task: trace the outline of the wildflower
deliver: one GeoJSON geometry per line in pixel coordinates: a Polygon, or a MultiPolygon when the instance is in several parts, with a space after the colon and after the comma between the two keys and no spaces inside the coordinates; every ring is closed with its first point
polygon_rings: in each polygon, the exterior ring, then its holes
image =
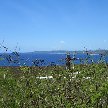
{"type": "Polygon", "coordinates": [[[42,77],[37,77],[35,78],[44,79],[52,79],[54,77],[52,76],[46,76],[44,77],[40,76],[42,77]]]}
{"type": "Polygon", "coordinates": [[[79,71],[78,71],[72,74],[76,75],[80,73],[79,71]]]}
{"type": "Polygon", "coordinates": [[[4,74],[3,76],[4,80],[6,78],[6,74],[4,74]]]}
{"type": "Polygon", "coordinates": [[[1,100],[3,103],[3,98],[1,100]]]}

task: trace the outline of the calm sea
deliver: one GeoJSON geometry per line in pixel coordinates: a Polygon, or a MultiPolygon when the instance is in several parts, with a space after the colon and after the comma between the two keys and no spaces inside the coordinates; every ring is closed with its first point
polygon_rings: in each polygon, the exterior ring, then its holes
{"type": "MultiPolygon", "coordinates": [[[[35,65],[43,66],[52,65],[65,65],[65,60],[66,54],[62,53],[20,53],[19,56],[18,56],[14,54],[0,54],[1,55],[0,58],[1,58],[0,61],[0,66],[26,66],[24,65],[29,66],[33,66],[35,62],[35,65]]],[[[75,64],[79,64],[87,62],[86,61],[87,55],[85,54],[76,54],[75,56],[76,58],[80,58],[82,60],[78,60],[74,61],[75,64]]],[[[99,61],[101,56],[97,54],[98,55],[90,55],[89,62],[90,64],[92,59],[96,64],[99,61]]],[[[104,61],[108,63],[108,56],[106,56],[102,58],[103,60],[101,61],[104,61]]],[[[73,57],[73,55],[70,56],[73,57]]]]}

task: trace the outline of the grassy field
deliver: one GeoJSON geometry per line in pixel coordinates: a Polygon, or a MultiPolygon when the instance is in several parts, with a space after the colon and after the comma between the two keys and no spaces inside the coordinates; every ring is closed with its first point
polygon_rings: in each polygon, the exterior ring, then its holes
{"type": "Polygon", "coordinates": [[[60,66],[40,67],[0,67],[0,108],[108,108],[108,65],[106,64],[90,64],[88,65],[75,65],[75,68],[70,70],[65,70],[65,68],[60,66]]]}

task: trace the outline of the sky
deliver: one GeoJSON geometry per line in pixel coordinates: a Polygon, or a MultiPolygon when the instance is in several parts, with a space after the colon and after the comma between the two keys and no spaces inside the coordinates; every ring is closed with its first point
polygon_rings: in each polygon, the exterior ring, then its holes
{"type": "MultiPolygon", "coordinates": [[[[4,46],[8,47],[9,50],[19,50],[22,52],[40,51],[61,50],[82,50],[85,48],[94,50],[97,49],[108,49],[108,44],[107,46],[108,38],[108,0],[0,0],[0,44],[4,45],[4,46]]],[[[2,51],[2,47],[0,50],[2,51]]]]}

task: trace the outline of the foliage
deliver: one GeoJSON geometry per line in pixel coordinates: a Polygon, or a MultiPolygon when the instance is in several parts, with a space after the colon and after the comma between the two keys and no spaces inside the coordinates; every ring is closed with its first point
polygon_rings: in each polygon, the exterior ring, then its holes
{"type": "MultiPolygon", "coordinates": [[[[70,70],[66,70],[64,66],[58,66],[53,62],[51,62],[50,66],[44,66],[44,60],[39,60],[37,59],[32,61],[33,65],[33,66],[30,67],[26,66],[28,59],[26,60],[24,64],[19,66],[20,67],[0,67],[0,108],[107,108],[108,106],[108,64],[104,61],[105,54],[100,54],[100,58],[97,63],[94,62],[91,56],[89,55],[92,53],[86,50],[85,53],[87,55],[84,59],[82,58],[76,58],[74,54],[73,61],[73,63],[70,70]],[[80,65],[74,64],[74,60],[80,60],[80,65]]],[[[15,51],[10,54],[5,54],[0,55],[0,61],[5,59],[10,63],[12,63],[19,64],[21,59],[20,54],[15,51]]],[[[2,48],[4,48],[7,53],[8,48],[3,45],[0,44],[2,48]]]]}
{"type": "Polygon", "coordinates": [[[38,67],[1,67],[0,70],[0,107],[3,108],[107,108],[108,102],[108,66],[104,64],[91,64],[87,65],[75,65],[75,68],[70,70],[65,70],[64,67],[60,66],[38,67]],[[52,78],[46,78],[41,79],[41,76],[45,77],[46,76],[52,76],[52,78]]]}

